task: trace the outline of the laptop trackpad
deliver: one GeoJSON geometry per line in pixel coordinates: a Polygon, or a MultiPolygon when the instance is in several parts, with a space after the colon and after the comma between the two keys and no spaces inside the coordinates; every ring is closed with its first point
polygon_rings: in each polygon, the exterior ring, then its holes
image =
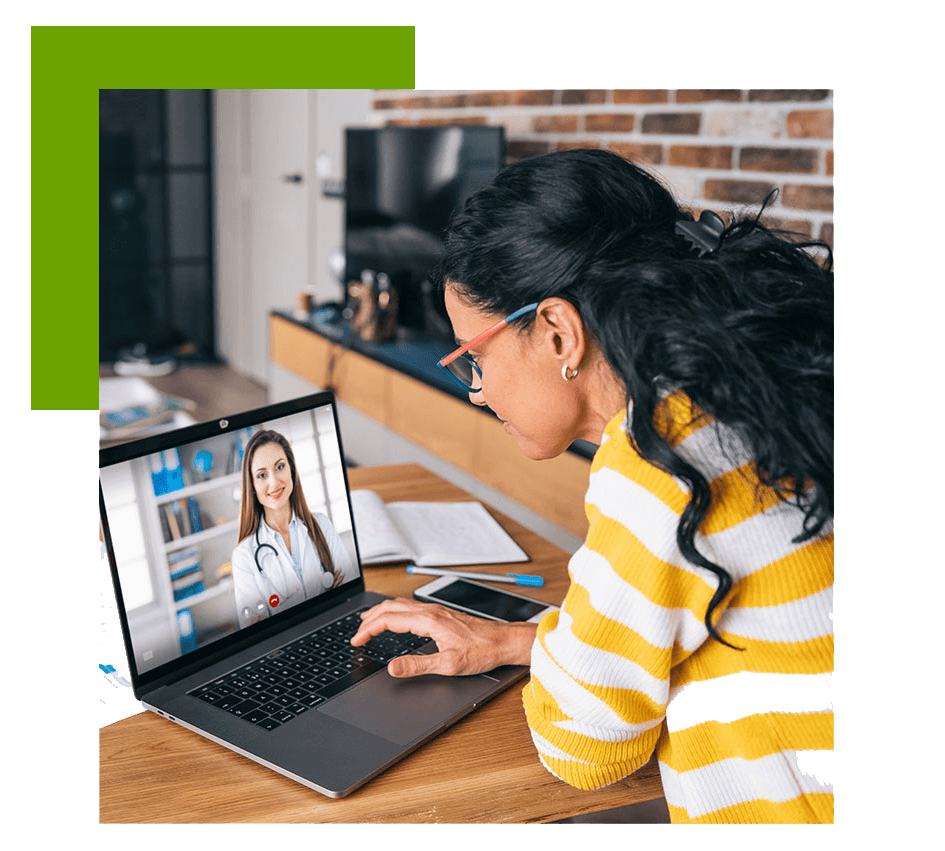
{"type": "Polygon", "coordinates": [[[409,744],[452,719],[459,717],[479,699],[489,694],[496,685],[496,680],[487,676],[450,677],[431,675],[403,679],[393,678],[385,671],[371,678],[321,707],[319,711],[401,745],[409,744]]]}

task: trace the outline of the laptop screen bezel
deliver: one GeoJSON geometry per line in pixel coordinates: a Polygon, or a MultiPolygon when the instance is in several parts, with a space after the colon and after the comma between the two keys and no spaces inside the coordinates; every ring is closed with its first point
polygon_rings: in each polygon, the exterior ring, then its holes
{"type": "Polygon", "coordinates": [[[167,684],[242,650],[333,607],[340,602],[365,590],[364,577],[351,503],[347,469],[334,394],[329,390],[235,414],[109,447],[102,447],[99,452],[100,469],[186,444],[328,405],[331,409],[341,458],[348,511],[352,518],[352,532],[358,576],[354,579],[284,611],[141,673],[137,668],[127,613],[123,598],[117,560],[113,547],[101,482],[99,488],[101,533],[105,544],[133,691],[138,700],[145,691],[167,684]]]}

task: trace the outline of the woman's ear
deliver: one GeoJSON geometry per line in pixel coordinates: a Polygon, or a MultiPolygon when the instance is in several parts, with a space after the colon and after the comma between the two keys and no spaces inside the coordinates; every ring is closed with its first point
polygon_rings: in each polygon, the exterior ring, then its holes
{"type": "Polygon", "coordinates": [[[565,299],[554,297],[542,300],[537,309],[536,331],[542,335],[542,339],[558,362],[559,366],[567,365],[570,370],[575,370],[581,367],[587,349],[586,332],[581,318],[575,307],[565,299]]]}

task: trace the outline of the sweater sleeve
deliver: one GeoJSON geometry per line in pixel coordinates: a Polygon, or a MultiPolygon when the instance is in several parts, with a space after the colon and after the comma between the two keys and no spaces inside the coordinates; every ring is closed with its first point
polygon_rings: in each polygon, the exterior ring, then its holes
{"type": "Polygon", "coordinates": [[[688,495],[679,483],[633,454],[621,429],[610,429],[593,463],[586,505],[589,522],[588,538],[569,563],[571,585],[559,612],[547,615],[540,623],[532,655],[531,677],[522,694],[526,715],[541,761],[552,773],[573,786],[591,790],[614,782],[643,766],[652,754],[662,730],[671,687],[671,669],[709,638],[701,617],[714,591],[714,577],[701,575],[688,564],[675,545],[675,529],[688,495]]]}

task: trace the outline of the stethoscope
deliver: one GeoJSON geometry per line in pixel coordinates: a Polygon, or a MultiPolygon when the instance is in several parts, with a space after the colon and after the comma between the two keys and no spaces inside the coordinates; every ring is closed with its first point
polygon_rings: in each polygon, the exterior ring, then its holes
{"type": "MultiPolygon", "coordinates": [[[[278,560],[280,554],[274,545],[268,543],[264,543],[259,540],[260,523],[257,527],[255,533],[255,538],[256,548],[254,554],[254,559],[258,572],[271,586],[278,594],[279,590],[275,584],[272,577],[264,570],[260,563],[260,552],[265,549],[271,550],[278,560]]],[[[324,590],[330,588],[334,582],[334,577],[330,572],[323,570],[319,578],[324,590]]],[[[283,600],[289,599],[288,588],[287,583],[284,583],[283,600]]],[[[304,582],[302,585],[304,591],[304,582]]]]}

